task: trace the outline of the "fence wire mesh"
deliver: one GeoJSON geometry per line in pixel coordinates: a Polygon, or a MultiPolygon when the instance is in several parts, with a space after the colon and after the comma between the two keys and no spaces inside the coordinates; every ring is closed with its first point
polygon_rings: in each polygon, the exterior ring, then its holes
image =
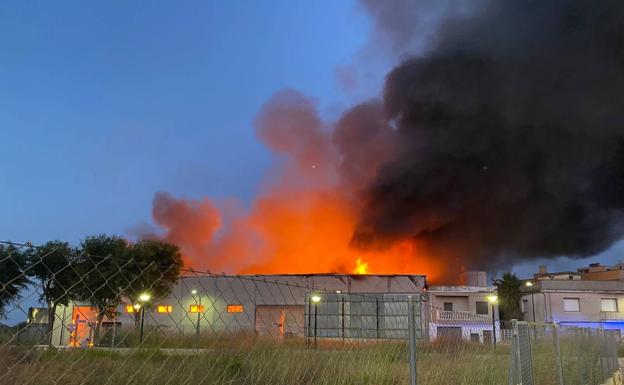
{"type": "Polygon", "coordinates": [[[59,254],[59,248],[45,249],[30,245],[0,244],[0,384],[155,384],[410,384],[410,316],[413,320],[417,384],[519,384],[515,371],[530,370],[534,385],[560,384],[556,363],[560,362],[567,385],[598,384],[617,368],[617,339],[608,331],[556,327],[546,324],[500,322],[493,314],[493,307],[480,309],[480,314],[446,311],[435,306],[421,291],[423,283],[411,277],[395,277],[396,282],[385,279],[368,291],[358,291],[353,288],[362,277],[334,276],[233,276],[186,270],[177,266],[141,262],[131,257],[118,258],[81,253],[59,254]]]}

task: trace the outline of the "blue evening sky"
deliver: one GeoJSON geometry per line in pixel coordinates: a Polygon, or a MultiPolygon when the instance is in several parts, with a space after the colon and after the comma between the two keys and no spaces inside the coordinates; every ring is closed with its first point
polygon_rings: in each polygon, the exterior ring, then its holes
{"type": "MultiPolygon", "coordinates": [[[[354,62],[365,46],[372,26],[354,0],[166,1],[39,1],[3,0],[0,9],[0,240],[41,242],[57,238],[76,243],[85,235],[98,233],[125,234],[135,226],[149,221],[153,193],[161,190],[189,198],[237,196],[248,202],[256,193],[261,176],[271,162],[270,154],[255,137],[251,121],[261,105],[277,90],[290,86],[318,99],[322,113],[331,114],[354,101],[337,83],[336,69],[354,62]]],[[[601,257],[590,260],[617,261],[624,248],[621,244],[601,257]]],[[[536,270],[536,263],[530,262],[517,266],[522,277],[536,270]]],[[[551,265],[569,269],[588,260],[571,263],[564,258],[551,265]]]]}
{"type": "Polygon", "coordinates": [[[101,232],[123,234],[138,224],[149,220],[153,194],[161,189],[177,196],[197,198],[205,194],[214,197],[237,196],[248,202],[255,193],[263,172],[270,163],[270,156],[253,134],[252,119],[264,101],[282,87],[292,87],[318,99],[322,110],[345,103],[345,95],[336,82],[336,66],[348,64],[366,41],[369,25],[355,1],[215,1],[153,2],[115,1],[95,2],[73,1],[11,1],[0,2],[0,176],[0,239],[40,242],[57,238],[76,242],[85,235],[101,232]]]}

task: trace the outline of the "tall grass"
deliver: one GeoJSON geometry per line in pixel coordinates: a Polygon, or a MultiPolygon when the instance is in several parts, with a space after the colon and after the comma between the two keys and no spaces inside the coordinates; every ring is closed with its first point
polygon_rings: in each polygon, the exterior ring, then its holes
{"type": "MultiPolygon", "coordinates": [[[[406,341],[357,340],[349,341],[321,339],[315,344],[304,339],[294,338],[277,341],[273,339],[260,338],[248,333],[178,337],[149,333],[140,348],[126,348],[122,346],[138,346],[137,336],[130,332],[120,335],[115,346],[88,349],[38,350],[25,346],[6,346],[0,349],[0,384],[75,385],[190,385],[194,384],[273,385],[283,384],[356,385],[392,385],[409,383],[408,351],[406,341]]],[[[510,358],[510,345],[501,343],[495,348],[490,345],[454,340],[439,339],[434,342],[421,341],[418,345],[418,377],[420,385],[490,385],[507,383],[510,358]]],[[[553,340],[542,339],[532,345],[533,367],[536,385],[558,385],[553,340]]],[[[581,384],[584,379],[578,378],[579,350],[575,340],[563,338],[561,348],[567,385],[581,384]]],[[[598,352],[586,351],[584,357],[594,357],[598,352]]],[[[598,374],[590,374],[595,380],[598,374]]]]}
{"type": "MultiPolygon", "coordinates": [[[[169,350],[160,346],[145,346],[141,349],[84,349],[39,351],[15,347],[0,353],[0,367],[11,368],[0,380],[1,384],[22,384],[113,385],[122,384],[135,385],[196,384],[297,384],[352,385],[360,384],[381,385],[408,384],[409,380],[408,356],[406,342],[365,342],[320,341],[315,348],[304,340],[286,340],[280,343],[270,340],[257,339],[238,342],[232,341],[227,349],[224,339],[212,340],[212,348],[199,350],[169,350]]],[[[424,343],[419,346],[419,383],[435,385],[501,384],[507,379],[508,348],[500,347],[495,350],[488,346],[464,343],[438,345],[424,343]]]]}

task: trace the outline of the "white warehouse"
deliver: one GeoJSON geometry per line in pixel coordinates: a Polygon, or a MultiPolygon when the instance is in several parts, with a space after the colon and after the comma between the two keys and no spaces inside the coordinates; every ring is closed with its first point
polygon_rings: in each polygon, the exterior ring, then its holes
{"type": "MultiPolygon", "coordinates": [[[[293,274],[289,275],[197,275],[181,277],[167,298],[150,298],[141,304],[123,303],[116,309],[116,317],[106,318],[102,324],[103,331],[135,326],[144,307],[144,327],[168,333],[247,332],[278,337],[299,336],[310,336],[348,338],[403,338],[407,330],[407,298],[409,294],[419,302],[427,281],[425,275],[397,275],[293,274]]],[[[71,304],[66,307],[58,306],[52,342],[58,346],[86,346],[92,341],[95,327],[95,310],[86,304],[71,304]]],[[[416,306],[419,323],[424,327],[420,314],[420,306],[416,306]]]]}

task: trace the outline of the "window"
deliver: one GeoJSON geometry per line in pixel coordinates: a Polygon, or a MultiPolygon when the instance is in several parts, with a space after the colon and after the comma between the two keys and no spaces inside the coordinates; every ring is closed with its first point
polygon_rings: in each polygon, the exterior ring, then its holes
{"type": "Polygon", "coordinates": [[[205,310],[204,305],[190,305],[190,313],[197,313],[204,312],[205,310]]]}
{"type": "Polygon", "coordinates": [[[227,305],[227,313],[242,313],[244,309],[243,305],[238,304],[234,304],[232,305],[227,305]]]}
{"type": "Polygon", "coordinates": [[[481,315],[485,315],[489,314],[488,303],[488,302],[481,301],[477,301],[476,304],[476,314],[481,315]]]}
{"type": "Polygon", "coordinates": [[[616,312],[618,311],[617,300],[616,298],[602,298],[601,301],[601,311],[604,312],[616,312]]]}
{"type": "Polygon", "coordinates": [[[157,308],[157,312],[160,313],[171,313],[172,311],[172,306],[170,305],[158,305],[157,308]]]}
{"type": "Polygon", "coordinates": [[[579,298],[564,298],[563,301],[564,311],[571,312],[579,312],[580,310],[580,302],[579,298]]]}
{"type": "Polygon", "coordinates": [[[525,299],[521,301],[521,309],[522,313],[528,313],[528,300],[525,299]]]}
{"type": "Polygon", "coordinates": [[[451,302],[444,302],[443,307],[445,312],[446,311],[453,311],[453,303],[451,302]]]}

